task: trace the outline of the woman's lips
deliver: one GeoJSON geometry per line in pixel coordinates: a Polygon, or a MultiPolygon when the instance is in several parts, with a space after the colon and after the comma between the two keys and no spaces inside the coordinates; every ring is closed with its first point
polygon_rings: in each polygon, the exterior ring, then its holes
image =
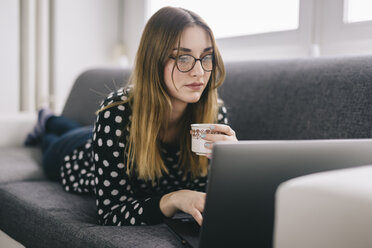
{"type": "Polygon", "coordinates": [[[190,83],[192,84],[188,84],[185,86],[193,90],[199,90],[203,87],[203,83],[190,83]]]}

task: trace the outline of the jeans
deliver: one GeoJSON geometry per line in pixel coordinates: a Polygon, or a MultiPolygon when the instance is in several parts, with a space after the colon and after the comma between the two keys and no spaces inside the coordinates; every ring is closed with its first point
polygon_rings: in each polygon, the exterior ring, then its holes
{"type": "Polygon", "coordinates": [[[83,127],[74,121],[62,116],[52,116],[47,120],[46,125],[46,132],[43,137],[42,144],[42,149],[43,153],[42,162],[43,169],[48,179],[55,181],[61,181],[60,170],[64,160],[64,157],[70,153],[75,149],[81,146],[87,142],[92,136],[92,126],[87,126],[83,127]]]}

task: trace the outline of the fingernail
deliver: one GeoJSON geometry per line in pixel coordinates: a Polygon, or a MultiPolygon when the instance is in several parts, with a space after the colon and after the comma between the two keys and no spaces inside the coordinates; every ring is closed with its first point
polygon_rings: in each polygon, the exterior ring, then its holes
{"type": "Polygon", "coordinates": [[[212,125],[210,127],[211,130],[215,129],[215,127],[216,126],[212,125]]]}
{"type": "Polygon", "coordinates": [[[201,133],[201,138],[205,138],[206,136],[207,135],[203,133],[202,135],[201,133]]]}
{"type": "Polygon", "coordinates": [[[204,143],[205,147],[210,147],[210,143],[205,143],[205,145],[204,143]]]}

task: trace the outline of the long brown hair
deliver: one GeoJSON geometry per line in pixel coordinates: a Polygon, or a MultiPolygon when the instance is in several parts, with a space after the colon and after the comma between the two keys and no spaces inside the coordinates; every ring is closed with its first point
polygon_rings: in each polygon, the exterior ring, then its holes
{"type": "Polygon", "coordinates": [[[132,104],[132,111],[129,142],[126,148],[127,156],[127,174],[132,173],[134,168],[139,179],[152,180],[160,178],[163,173],[169,173],[161,157],[159,133],[166,128],[169,120],[169,114],[172,109],[171,101],[164,80],[164,68],[175,45],[179,44],[180,36],[185,28],[196,25],[204,29],[209,35],[214,53],[214,67],[207,85],[199,101],[188,105],[182,120],[180,138],[180,155],[179,164],[186,172],[190,172],[192,176],[207,175],[207,159],[191,152],[191,137],[189,132],[191,123],[213,123],[217,122],[218,106],[218,100],[217,89],[222,83],[225,77],[224,65],[211,30],[204,20],[196,14],[186,9],[169,7],[165,7],[156,12],[148,21],[143,32],[129,84],[133,86],[127,101],[132,104]]]}

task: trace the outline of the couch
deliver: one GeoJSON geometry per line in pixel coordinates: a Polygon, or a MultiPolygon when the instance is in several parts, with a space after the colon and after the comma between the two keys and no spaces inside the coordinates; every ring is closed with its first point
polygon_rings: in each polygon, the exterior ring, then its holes
{"type": "MultiPolygon", "coordinates": [[[[229,121],[239,140],[327,139],[372,138],[372,56],[357,56],[355,57],[338,57],[232,62],[226,64],[227,77],[219,92],[227,107],[229,121]]],[[[165,247],[183,247],[180,243],[169,231],[165,225],[125,227],[98,226],[95,204],[93,197],[66,193],[59,183],[48,181],[43,174],[40,165],[41,154],[39,148],[27,148],[22,146],[24,138],[35,122],[35,115],[18,115],[11,117],[0,117],[0,127],[2,131],[0,140],[0,247],[165,247]]],[[[105,68],[88,70],[79,76],[73,86],[64,107],[62,114],[75,120],[83,125],[92,124],[99,103],[110,91],[118,88],[129,79],[130,69],[105,68]]]]}

